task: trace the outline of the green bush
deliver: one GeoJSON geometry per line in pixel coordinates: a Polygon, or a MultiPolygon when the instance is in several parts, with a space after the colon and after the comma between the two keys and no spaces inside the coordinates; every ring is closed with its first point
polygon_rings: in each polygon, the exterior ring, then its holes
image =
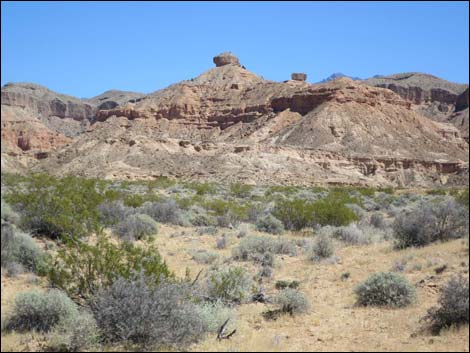
{"type": "Polygon", "coordinates": [[[24,331],[35,330],[43,332],[47,332],[50,330],[62,320],[69,319],[78,315],[78,311],[75,303],[62,292],[57,290],[51,290],[45,293],[35,290],[33,291],[21,293],[16,296],[11,316],[7,318],[6,326],[6,330],[13,330],[24,331]]]}
{"type": "Polygon", "coordinates": [[[295,289],[296,289],[300,286],[300,282],[296,280],[290,281],[282,280],[280,280],[276,282],[275,287],[276,289],[281,290],[288,288],[295,289]]]}
{"type": "Polygon", "coordinates": [[[408,305],[414,302],[416,298],[416,290],[405,278],[397,274],[390,272],[380,272],[372,275],[363,283],[356,287],[355,291],[357,298],[357,304],[365,306],[380,306],[403,307],[408,305]]]}
{"type": "Polygon", "coordinates": [[[231,267],[231,268],[219,270],[214,270],[209,276],[207,284],[208,297],[215,301],[219,300],[228,303],[232,302],[239,303],[243,302],[249,295],[252,287],[252,280],[246,270],[241,267],[231,267]]]}
{"type": "Polygon", "coordinates": [[[273,211],[273,215],[278,219],[284,224],[285,229],[290,230],[294,230],[298,231],[306,227],[313,225],[314,221],[314,206],[311,202],[301,199],[295,199],[293,200],[281,200],[277,202],[273,211]]]}
{"type": "Polygon", "coordinates": [[[73,236],[80,237],[100,230],[98,206],[105,200],[104,191],[98,189],[97,181],[70,176],[59,179],[46,175],[41,174],[25,178],[25,182],[12,189],[4,196],[6,201],[20,209],[22,216],[22,225],[30,230],[35,234],[40,234],[55,238],[62,236],[73,236]]]}
{"type": "Polygon", "coordinates": [[[245,198],[249,197],[251,192],[254,186],[241,184],[240,183],[230,184],[230,191],[233,196],[240,198],[245,198]]]}
{"type": "Polygon", "coordinates": [[[130,278],[133,273],[142,271],[157,284],[164,278],[173,277],[155,246],[148,244],[137,246],[129,242],[115,244],[104,236],[100,235],[95,244],[88,244],[76,239],[66,241],[63,247],[59,249],[54,257],[49,259],[47,269],[47,276],[53,285],[64,290],[74,300],[80,301],[88,299],[102,287],[110,286],[118,277],[130,278]]]}
{"type": "Polygon", "coordinates": [[[431,329],[433,332],[438,333],[443,329],[453,325],[456,326],[469,323],[469,279],[461,276],[457,277],[452,277],[444,288],[438,300],[439,306],[429,309],[427,314],[424,318],[424,320],[430,323],[431,329]]]}
{"type": "Polygon", "coordinates": [[[92,314],[85,312],[79,312],[78,315],[72,316],[61,320],[53,329],[48,338],[47,346],[50,351],[61,352],[76,352],[86,350],[90,350],[99,343],[100,335],[96,322],[92,314]]]}
{"type": "Polygon", "coordinates": [[[149,216],[145,214],[132,214],[122,221],[117,224],[114,228],[115,233],[119,235],[122,238],[128,240],[138,240],[142,239],[147,236],[157,234],[157,223],[149,216]]]}

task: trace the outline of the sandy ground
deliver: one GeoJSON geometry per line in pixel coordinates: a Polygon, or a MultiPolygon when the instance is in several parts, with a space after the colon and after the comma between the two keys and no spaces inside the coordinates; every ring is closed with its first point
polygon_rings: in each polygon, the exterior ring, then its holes
{"type": "MultiPolygon", "coordinates": [[[[411,351],[469,351],[469,335],[468,326],[444,331],[437,337],[419,329],[423,326],[419,321],[426,313],[427,309],[436,304],[440,289],[452,275],[461,273],[468,277],[469,256],[467,244],[461,240],[431,245],[423,248],[398,251],[392,249],[391,243],[386,242],[364,246],[344,246],[338,243],[335,254],[341,259],[338,263],[311,263],[301,251],[296,257],[278,256],[273,278],[265,281],[266,294],[275,294],[274,284],[278,280],[301,280],[300,290],[306,294],[310,301],[312,309],[310,313],[294,317],[284,316],[276,321],[265,321],[260,313],[271,307],[264,304],[248,304],[237,307],[237,333],[229,340],[217,341],[213,335],[190,347],[191,351],[411,351]],[[417,287],[418,301],[410,307],[399,309],[355,307],[354,287],[374,272],[391,270],[395,262],[403,259],[407,260],[406,269],[402,274],[417,287]],[[448,268],[442,274],[436,274],[434,269],[445,264],[448,268]],[[341,275],[346,272],[350,273],[349,280],[341,280],[341,275]]],[[[237,245],[236,231],[219,230],[217,235],[198,235],[195,228],[189,228],[161,225],[155,242],[170,268],[179,276],[184,276],[188,267],[193,278],[202,269],[207,269],[208,265],[197,264],[191,257],[191,250],[206,249],[219,253],[219,260],[230,257],[232,248],[237,245]],[[227,249],[216,250],[216,239],[224,232],[229,234],[231,243],[227,249]]],[[[30,275],[22,275],[14,279],[6,278],[2,273],[2,318],[7,314],[15,295],[21,291],[44,286],[44,282],[33,282],[30,275]]],[[[1,351],[35,350],[40,348],[44,337],[34,333],[23,334],[11,333],[2,335],[1,351]]],[[[253,264],[232,262],[246,267],[255,273],[258,269],[253,264]]],[[[294,239],[301,237],[288,234],[284,236],[294,239]]]]}

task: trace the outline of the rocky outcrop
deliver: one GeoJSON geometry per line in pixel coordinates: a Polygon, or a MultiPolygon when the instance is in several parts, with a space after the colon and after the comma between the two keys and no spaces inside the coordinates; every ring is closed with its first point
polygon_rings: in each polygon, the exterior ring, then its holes
{"type": "Polygon", "coordinates": [[[292,73],[291,75],[291,79],[297,81],[306,81],[307,77],[307,74],[303,73],[292,73]]]}
{"type": "Polygon", "coordinates": [[[463,93],[458,96],[455,105],[455,111],[460,111],[465,109],[469,107],[469,89],[467,88],[463,93]]]}
{"type": "Polygon", "coordinates": [[[239,60],[236,56],[229,52],[225,52],[218,55],[213,58],[213,61],[217,68],[225,65],[230,65],[241,66],[239,60]]]}
{"type": "Polygon", "coordinates": [[[468,107],[468,85],[458,84],[446,81],[434,76],[420,73],[405,73],[387,76],[380,76],[365,80],[364,82],[369,85],[386,88],[391,90],[398,94],[404,99],[413,103],[413,109],[417,111],[430,119],[442,122],[456,122],[455,126],[459,129],[462,135],[468,140],[468,120],[456,118],[454,118],[456,112],[462,111],[468,107]]]}
{"type": "Polygon", "coordinates": [[[77,98],[56,93],[44,87],[35,84],[27,83],[14,83],[3,86],[1,92],[1,104],[3,105],[20,107],[29,111],[36,116],[48,117],[53,116],[61,118],[68,118],[80,121],[92,119],[96,112],[95,107],[77,98]]]}

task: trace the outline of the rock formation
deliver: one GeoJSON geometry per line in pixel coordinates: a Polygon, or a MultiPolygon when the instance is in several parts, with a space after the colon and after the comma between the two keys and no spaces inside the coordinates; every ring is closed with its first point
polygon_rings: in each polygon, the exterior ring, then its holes
{"type": "MultiPolygon", "coordinates": [[[[293,184],[340,184],[429,186],[439,184],[460,184],[468,182],[468,145],[460,136],[459,130],[451,124],[433,121],[422,115],[413,100],[405,99],[391,90],[343,77],[323,84],[311,85],[304,81],[277,82],[266,80],[240,66],[238,59],[231,54],[214,57],[215,67],[191,80],[183,81],[148,95],[107,92],[90,100],[78,100],[96,110],[83,132],[61,141],[52,127],[48,139],[54,147],[41,142],[44,154],[34,154],[38,160],[27,167],[31,170],[52,172],[59,175],[72,174],[108,178],[152,178],[159,175],[230,182],[293,184]]],[[[33,144],[40,145],[33,139],[26,139],[9,124],[2,127],[2,164],[14,169],[16,161],[3,154],[3,143],[15,145],[17,158],[33,144]]],[[[2,90],[2,108],[12,117],[22,108],[4,103],[2,90]]]]}
{"type": "Polygon", "coordinates": [[[436,121],[453,123],[460,130],[463,137],[468,141],[468,119],[464,118],[469,114],[455,114],[458,112],[468,108],[468,85],[458,84],[443,80],[437,77],[431,75],[420,73],[404,73],[395,75],[375,77],[364,81],[367,84],[374,86],[387,88],[395,92],[405,99],[413,103],[413,108],[421,114],[436,121]]]}
{"type": "Polygon", "coordinates": [[[301,81],[306,81],[307,77],[308,76],[304,73],[293,73],[291,74],[291,78],[292,80],[301,81]]]}
{"type": "Polygon", "coordinates": [[[237,57],[232,54],[233,53],[228,52],[225,52],[218,55],[213,58],[213,62],[215,63],[216,67],[222,67],[220,66],[230,65],[241,66],[237,57]]]}

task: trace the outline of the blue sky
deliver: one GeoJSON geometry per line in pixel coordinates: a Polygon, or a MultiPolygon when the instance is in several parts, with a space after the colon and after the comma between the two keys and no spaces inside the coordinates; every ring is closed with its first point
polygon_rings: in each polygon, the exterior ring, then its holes
{"type": "Polygon", "coordinates": [[[151,92],[181,80],[192,78],[213,67],[212,56],[224,51],[232,51],[248,69],[268,79],[280,81],[290,78],[290,72],[307,72],[309,82],[316,82],[335,72],[340,72],[359,77],[414,71],[426,72],[455,82],[468,83],[469,69],[469,6],[467,2],[400,2],[394,3],[354,2],[85,2],[23,2],[1,1],[1,83],[26,81],[42,84],[56,91],[81,97],[92,97],[110,88],[143,92],[151,92]]]}

